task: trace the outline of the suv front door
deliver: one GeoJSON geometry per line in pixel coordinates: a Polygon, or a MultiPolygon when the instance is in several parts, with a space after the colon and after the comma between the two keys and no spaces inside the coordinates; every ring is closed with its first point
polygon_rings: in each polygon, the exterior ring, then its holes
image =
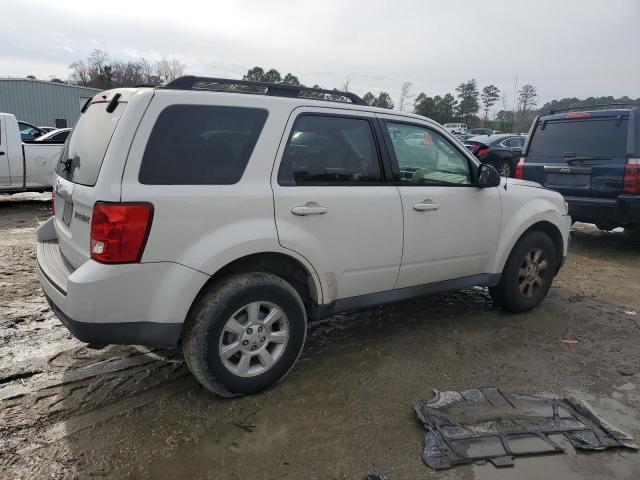
{"type": "Polygon", "coordinates": [[[393,289],[398,274],[402,252],[403,219],[401,202],[398,190],[389,179],[390,172],[385,172],[374,114],[358,111],[347,112],[339,109],[307,108],[296,110],[289,120],[272,175],[276,223],[280,245],[304,256],[318,270],[327,291],[323,293],[324,302],[393,289]]]}
{"type": "Polygon", "coordinates": [[[404,239],[403,258],[396,288],[401,288],[488,273],[496,251],[500,227],[500,197],[497,188],[477,188],[473,179],[474,173],[469,160],[459,147],[446,138],[445,134],[433,127],[383,115],[383,128],[401,196],[404,215],[404,239]],[[422,144],[404,141],[409,136],[414,139],[419,132],[424,140],[422,144]]]}

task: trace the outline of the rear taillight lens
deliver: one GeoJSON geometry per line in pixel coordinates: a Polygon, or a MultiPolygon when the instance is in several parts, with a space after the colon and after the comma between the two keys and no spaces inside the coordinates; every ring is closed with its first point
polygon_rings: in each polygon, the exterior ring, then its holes
{"type": "Polygon", "coordinates": [[[145,247],[151,226],[154,212],[153,205],[149,203],[120,203],[96,202],[94,205],[91,224],[90,253],[92,259],[102,263],[132,263],[139,262],[145,247]]]}
{"type": "Polygon", "coordinates": [[[518,179],[524,179],[525,158],[521,158],[518,162],[515,170],[514,177],[518,179]]]}
{"type": "Polygon", "coordinates": [[[640,193],[640,158],[629,158],[625,167],[624,180],[624,185],[623,189],[624,193],[640,193]]]}
{"type": "Polygon", "coordinates": [[[51,207],[52,215],[55,216],[55,193],[52,193],[51,207]]]}
{"type": "Polygon", "coordinates": [[[479,157],[484,157],[488,156],[490,152],[489,148],[485,147],[481,147],[477,149],[476,155],[479,157]]]}

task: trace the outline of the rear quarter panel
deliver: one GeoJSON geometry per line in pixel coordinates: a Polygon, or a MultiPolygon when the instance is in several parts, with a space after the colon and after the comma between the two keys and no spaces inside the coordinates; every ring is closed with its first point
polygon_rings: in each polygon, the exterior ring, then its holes
{"type": "Polygon", "coordinates": [[[142,258],[142,262],[176,262],[211,276],[230,262],[248,255],[269,252],[286,253],[304,265],[319,296],[323,292],[317,275],[307,260],[279,245],[274,216],[273,195],[270,180],[276,153],[289,115],[293,107],[286,101],[275,102],[252,95],[219,94],[208,92],[163,91],[156,93],[137,131],[129,152],[122,182],[122,201],[148,201],[154,205],[154,217],[148,241],[142,258]],[[166,107],[177,104],[239,106],[268,109],[268,117],[245,170],[239,182],[231,185],[142,185],[138,179],[142,159],[150,134],[159,115],[166,107]]]}

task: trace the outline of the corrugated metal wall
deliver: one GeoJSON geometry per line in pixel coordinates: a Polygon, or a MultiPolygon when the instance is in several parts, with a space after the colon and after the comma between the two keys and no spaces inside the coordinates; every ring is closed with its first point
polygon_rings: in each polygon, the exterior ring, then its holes
{"type": "Polygon", "coordinates": [[[0,112],[13,114],[19,119],[40,126],[56,126],[55,119],[66,119],[68,126],[73,127],[79,118],[81,105],[90,97],[101,91],[96,89],[29,79],[0,79],[0,112]]]}

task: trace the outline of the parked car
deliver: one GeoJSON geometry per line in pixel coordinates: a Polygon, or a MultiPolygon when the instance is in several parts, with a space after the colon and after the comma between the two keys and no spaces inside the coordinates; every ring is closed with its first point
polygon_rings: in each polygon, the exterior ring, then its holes
{"type": "Polygon", "coordinates": [[[70,128],[63,128],[61,129],[55,129],[39,137],[34,141],[39,142],[44,142],[55,143],[57,142],[64,143],[64,142],[70,133],[72,129],[70,128]]]}
{"type": "Polygon", "coordinates": [[[18,122],[13,114],[0,113],[0,193],[36,190],[34,191],[51,190],[54,172],[62,149],[62,143],[49,143],[45,141],[29,143],[23,141],[18,122]]]}
{"type": "Polygon", "coordinates": [[[516,171],[516,177],[534,181],[562,193],[568,203],[571,214],[574,220],[596,224],[599,228],[607,230],[618,226],[631,227],[640,226],[640,108],[636,108],[569,112],[539,116],[533,124],[530,138],[516,171]]]}
{"type": "Polygon", "coordinates": [[[493,129],[485,128],[476,128],[472,129],[469,129],[467,133],[472,134],[476,136],[489,136],[494,134],[494,130],[493,129]]]}
{"type": "Polygon", "coordinates": [[[222,395],[253,394],[279,381],[291,369],[303,348],[308,321],[411,297],[478,285],[487,286],[495,302],[514,313],[533,309],[543,300],[566,255],[570,223],[561,194],[522,181],[510,181],[508,189],[493,167],[483,165],[438,124],[421,116],[371,107],[352,93],[292,86],[184,76],[160,88],[117,89],[100,93],[90,101],[65,145],[58,165],[54,193],[55,215],[39,227],[37,246],[38,275],[46,297],[59,318],[78,339],[95,344],[139,344],[160,347],[181,345],[188,367],[205,388],[222,395]],[[265,95],[220,90],[231,85],[261,90],[265,95]],[[324,100],[340,95],[343,102],[324,100]]]}
{"type": "Polygon", "coordinates": [[[462,134],[467,133],[467,125],[463,123],[446,123],[448,124],[444,124],[444,128],[450,133],[453,135],[462,134]]]}
{"type": "Polygon", "coordinates": [[[482,162],[493,166],[498,170],[501,176],[506,177],[512,177],[514,173],[525,143],[526,137],[518,135],[500,134],[501,135],[483,136],[476,136],[464,141],[464,145],[482,162]]]}
{"type": "Polygon", "coordinates": [[[477,135],[469,133],[466,133],[462,134],[457,134],[453,136],[461,142],[465,142],[464,141],[472,138],[476,136],[477,135]]]}
{"type": "Polygon", "coordinates": [[[27,122],[22,121],[18,121],[19,131],[23,141],[27,142],[32,141],[46,133],[46,131],[42,129],[27,122]]]}

